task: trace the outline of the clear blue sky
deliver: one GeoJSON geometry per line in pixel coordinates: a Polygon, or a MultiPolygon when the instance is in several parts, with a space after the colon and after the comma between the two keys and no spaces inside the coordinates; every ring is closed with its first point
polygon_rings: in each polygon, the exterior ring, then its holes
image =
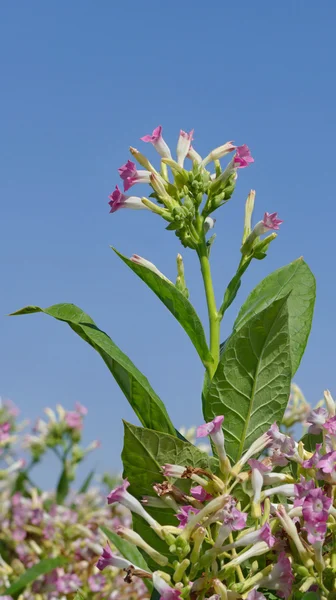
{"type": "MultiPolygon", "coordinates": [[[[195,129],[195,146],[201,154],[228,140],[249,144],[255,158],[254,165],[240,174],[236,192],[231,202],[217,213],[217,239],[212,257],[218,299],[238,260],[245,197],[250,188],[257,189],[256,220],[266,211],[277,211],[284,222],[278,239],[271,247],[267,261],[255,262],[245,279],[236,304],[229,311],[222,337],[227,333],[238,308],[251,288],[268,273],[303,254],[317,277],[318,295],[313,331],[296,380],[312,403],[318,400],[326,386],[336,393],[335,350],[335,193],[334,189],[335,133],[335,4],[330,0],[320,3],[297,0],[289,3],[216,1],[212,2],[124,2],[79,0],[52,2],[37,1],[2,3],[0,11],[1,87],[0,193],[1,201],[0,393],[15,400],[25,416],[34,417],[46,406],[60,402],[69,408],[77,399],[90,408],[85,439],[101,438],[104,446],[91,461],[101,469],[119,469],[122,443],[122,418],[137,421],[100,357],[66,326],[43,315],[9,318],[4,315],[29,303],[45,306],[64,301],[76,303],[90,314],[149,378],[177,426],[202,422],[200,403],[202,367],[184,332],[154,296],[108,248],[111,243],[128,256],[135,252],[150,259],[172,279],[175,274],[175,257],[180,248],[174,234],[165,231],[163,221],[148,213],[123,211],[110,216],[107,197],[118,181],[116,169],[128,158],[128,145],[146,148],[138,139],[162,123],[166,140],[174,147],[179,129],[195,129]]],[[[187,249],[183,252],[192,300],[204,319],[206,312],[195,256],[187,249]]],[[[46,467],[40,475],[47,486],[53,479],[46,467]]]]}

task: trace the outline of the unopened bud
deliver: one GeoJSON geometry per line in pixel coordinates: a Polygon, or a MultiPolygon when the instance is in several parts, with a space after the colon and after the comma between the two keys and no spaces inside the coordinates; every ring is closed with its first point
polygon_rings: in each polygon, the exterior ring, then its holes
{"type": "Polygon", "coordinates": [[[166,566],[168,562],[168,557],[164,556],[158,552],[153,548],[138,534],[134,531],[125,527],[119,527],[117,530],[117,534],[123,539],[124,539],[145,551],[156,563],[162,566],[166,566]]]}
{"type": "Polygon", "coordinates": [[[254,207],[255,199],[255,194],[256,194],[255,190],[251,190],[248,195],[245,206],[245,218],[244,222],[243,245],[247,238],[250,234],[252,229],[251,223],[252,215],[254,207]]]}
{"type": "Polygon", "coordinates": [[[132,155],[139,164],[152,173],[157,173],[157,172],[153,166],[146,157],[135,148],[131,147],[129,149],[132,155]]]}
{"type": "Polygon", "coordinates": [[[184,575],[185,571],[186,571],[190,564],[190,560],[189,560],[185,558],[185,559],[180,562],[181,563],[176,562],[174,566],[175,566],[175,571],[173,575],[173,579],[175,583],[179,583],[182,579],[184,575]]]}
{"type": "Polygon", "coordinates": [[[324,398],[327,408],[329,415],[329,417],[334,417],[336,413],[336,410],[335,403],[329,390],[325,390],[324,393],[324,398]]]}
{"type": "Polygon", "coordinates": [[[208,155],[202,162],[202,166],[206,166],[209,162],[221,159],[222,158],[226,155],[235,150],[235,147],[231,140],[223,145],[222,145],[211,151],[208,155]]]}

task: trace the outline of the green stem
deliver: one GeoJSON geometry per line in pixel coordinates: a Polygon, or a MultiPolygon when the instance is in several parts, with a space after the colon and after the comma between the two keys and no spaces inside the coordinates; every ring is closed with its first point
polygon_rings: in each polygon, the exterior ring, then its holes
{"type": "Polygon", "coordinates": [[[220,353],[220,322],[217,310],[215,297],[212,280],[209,258],[205,240],[198,246],[197,251],[200,262],[205,291],[208,310],[210,333],[210,351],[213,358],[213,363],[208,366],[208,372],[211,379],[214,374],[219,363],[220,353]]]}

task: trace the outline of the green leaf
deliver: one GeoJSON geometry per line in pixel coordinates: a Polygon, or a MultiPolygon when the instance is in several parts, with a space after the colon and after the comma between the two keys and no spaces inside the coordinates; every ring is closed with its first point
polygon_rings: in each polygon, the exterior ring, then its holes
{"type": "MultiPolygon", "coordinates": [[[[198,467],[217,471],[217,461],[191,444],[170,435],[138,427],[124,421],[124,445],[122,455],[124,470],[124,477],[128,478],[130,485],[129,492],[139,499],[144,495],[157,496],[152,487],[156,483],[160,483],[166,480],[162,473],[162,465],[167,463],[198,467]]],[[[143,519],[134,515],[133,520],[134,529],[153,547],[163,554],[169,556],[168,546],[159,538],[143,519]]],[[[163,509],[146,509],[161,525],[178,525],[177,520],[173,512],[167,508],[163,509]]],[[[174,483],[186,492],[190,487],[190,480],[178,480],[174,483]]],[[[155,564],[148,560],[148,564],[155,569],[155,564]]]]}
{"type": "Polygon", "coordinates": [[[12,314],[15,315],[29,314],[42,312],[66,323],[84,340],[94,348],[101,356],[143,425],[150,428],[176,435],[175,429],[162,402],[150,385],[147,379],[135,366],[131,361],[119,348],[106,333],[99,329],[94,322],[88,315],[75,305],[63,303],[54,305],[45,309],[35,306],[28,306],[12,314]]]}
{"type": "Polygon", "coordinates": [[[84,595],[81,595],[83,594],[79,591],[77,591],[76,596],[75,594],[74,600],[84,600],[84,595]]]}
{"type": "Polygon", "coordinates": [[[154,588],[150,599],[151,600],[160,600],[160,593],[155,589],[154,588]]]}
{"type": "Polygon", "coordinates": [[[304,445],[305,450],[309,452],[315,452],[316,448],[316,444],[322,444],[323,442],[323,436],[321,432],[317,435],[306,433],[301,439],[300,441],[302,441],[304,445]]]}
{"type": "MultiPolygon", "coordinates": [[[[123,557],[130,561],[133,565],[138,567],[146,571],[150,571],[147,563],[140,552],[136,546],[118,536],[116,533],[105,527],[101,526],[100,528],[102,531],[110,541],[117,549],[123,557]]],[[[144,582],[149,590],[152,592],[153,586],[150,580],[144,579],[144,582]]]]}
{"type": "Polygon", "coordinates": [[[207,343],[203,327],[201,322],[193,306],[181,291],[176,288],[175,285],[149,269],[135,263],[120,253],[114,248],[112,248],[115,252],[141,280],[145,282],[148,286],[157,296],[174,316],[186,332],[198,353],[203,363],[206,364],[212,361],[212,358],[207,343]]]}
{"type": "Polygon", "coordinates": [[[56,492],[56,500],[58,504],[63,504],[69,492],[70,487],[69,483],[69,479],[67,474],[67,470],[66,465],[63,469],[57,485],[56,492]]]}
{"type": "Polygon", "coordinates": [[[299,258],[293,262],[273,272],[257,285],[242,306],[234,325],[234,331],[238,331],[254,315],[259,313],[276,300],[282,298],[290,293],[288,300],[290,347],[292,366],[292,376],[297,370],[306,346],[311,328],[316,294],[316,284],[314,276],[303,259],[299,258]]]}
{"type": "Polygon", "coordinates": [[[86,493],[89,488],[90,485],[95,473],[95,470],[92,470],[88,475],[84,481],[78,492],[79,494],[83,494],[86,493]]]}
{"type": "Polygon", "coordinates": [[[275,420],[280,422],[288,402],[291,379],[291,368],[288,326],[287,297],[274,302],[263,311],[254,316],[229,338],[223,350],[218,367],[203,403],[204,418],[207,422],[219,415],[224,415],[225,448],[232,462],[238,460],[244,451],[250,447],[251,443],[266,431],[275,420]]]}
{"type": "Polygon", "coordinates": [[[68,561],[63,557],[57,557],[59,558],[44,559],[39,562],[29,569],[24,572],[9,588],[6,588],[6,595],[12,596],[16,595],[36,580],[40,576],[48,573],[52,571],[56,568],[64,566],[68,561]]]}

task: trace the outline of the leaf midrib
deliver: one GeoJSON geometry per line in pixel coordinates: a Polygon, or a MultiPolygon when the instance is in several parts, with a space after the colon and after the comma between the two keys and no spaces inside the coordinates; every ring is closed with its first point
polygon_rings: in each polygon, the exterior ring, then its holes
{"type": "Polygon", "coordinates": [[[248,413],[245,423],[238,452],[237,460],[239,460],[242,454],[243,449],[249,424],[254,401],[257,380],[259,373],[260,366],[263,356],[264,349],[267,345],[269,337],[273,330],[274,326],[280,315],[283,309],[285,302],[287,302],[287,297],[286,295],[284,302],[281,306],[274,319],[267,335],[264,342],[262,350],[258,359],[255,374],[252,390],[248,413]]]}

